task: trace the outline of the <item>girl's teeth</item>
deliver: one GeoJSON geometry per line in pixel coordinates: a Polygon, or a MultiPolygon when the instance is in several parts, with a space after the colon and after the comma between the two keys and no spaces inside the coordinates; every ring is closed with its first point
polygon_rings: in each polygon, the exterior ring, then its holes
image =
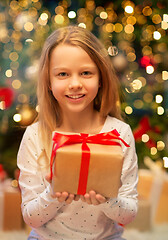
{"type": "Polygon", "coordinates": [[[85,95],[75,95],[77,96],[73,95],[75,96],[67,96],[70,98],[77,99],[82,97],[83,96],[85,95]]]}

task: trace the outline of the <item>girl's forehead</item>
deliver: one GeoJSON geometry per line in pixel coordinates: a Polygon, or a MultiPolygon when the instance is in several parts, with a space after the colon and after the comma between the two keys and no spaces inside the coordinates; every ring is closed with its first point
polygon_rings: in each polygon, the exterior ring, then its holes
{"type": "Polygon", "coordinates": [[[87,51],[80,46],[76,45],[66,44],[60,44],[56,46],[53,50],[51,54],[51,58],[57,57],[62,58],[64,56],[66,57],[70,56],[72,58],[76,58],[74,57],[78,58],[83,57],[83,58],[85,57],[86,58],[90,58],[90,56],[87,51]]]}
{"type": "Polygon", "coordinates": [[[58,67],[67,66],[71,67],[74,66],[89,66],[96,67],[97,69],[97,65],[95,62],[90,56],[82,47],[68,44],[61,44],[59,45],[53,49],[50,61],[50,66],[54,68],[58,67]]]}

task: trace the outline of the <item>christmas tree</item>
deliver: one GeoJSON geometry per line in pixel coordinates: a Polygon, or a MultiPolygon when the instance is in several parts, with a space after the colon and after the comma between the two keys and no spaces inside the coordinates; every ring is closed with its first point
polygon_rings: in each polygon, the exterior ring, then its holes
{"type": "Polygon", "coordinates": [[[38,67],[38,62],[42,47],[44,42],[47,37],[54,29],[71,24],[76,24],[93,32],[103,43],[107,49],[120,80],[122,90],[121,93],[121,107],[123,111],[125,121],[130,124],[134,133],[139,163],[140,167],[144,167],[144,159],[148,157],[157,162],[165,168],[168,160],[167,143],[168,133],[167,129],[168,99],[168,41],[167,37],[168,27],[168,4],[166,0],[156,2],[151,0],[137,1],[117,0],[119,1],[103,1],[83,0],[75,1],[71,0],[55,1],[25,0],[0,1],[0,72],[1,76],[0,83],[0,164],[2,164],[10,177],[14,177],[14,171],[16,168],[16,157],[20,141],[26,126],[32,123],[36,116],[39,108],[36,104],[36,87],[38,67]]]}

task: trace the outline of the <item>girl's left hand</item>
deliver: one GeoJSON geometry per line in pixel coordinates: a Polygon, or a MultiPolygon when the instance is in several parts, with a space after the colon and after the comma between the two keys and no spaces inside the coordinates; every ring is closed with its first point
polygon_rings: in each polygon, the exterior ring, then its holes
{"type": "Polygon", "coordinates": [[[87,203],[89,204],[98,205],[102,203],[105,203],[107,200],[108,199],[99,194],[96,194],[96,192],[92,190],[90,191],[88,192],[90,193],[86,193],[83,197],[82,195],[80,196],[82,201],[87,203]]]}

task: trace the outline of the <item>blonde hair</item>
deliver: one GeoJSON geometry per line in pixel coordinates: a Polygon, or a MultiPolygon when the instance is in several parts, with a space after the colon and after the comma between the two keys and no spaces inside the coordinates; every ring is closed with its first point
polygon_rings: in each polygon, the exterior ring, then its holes
{"type": "Polygon", "coordinates": [[[39,67],[39,74],[37,90],[37,94],[38,102],[40,110],[38,118],[42,135],[46,139],[51,137],[51,133],[55,130],[56,126],[60,126],[62,121],[62,117],[61,110],[56,99],[54,97],[50,88],[50,79],[49,68],[51,55],[54,48],[61,44],[67,44],[80,47],[86,51],[91,58],[96,64],[99,70],[100,76],[100,87],[97,95],[94,101],[94,107],[104,118],[108,115],[115,117],[122,120],[119,102],[118,80],[114,70],[109,56],[106,50],[102,44],[92,33],[87,30],[80,27],[74,26],[69,26],[55,30],[47,39],[44,45],[41,56],[39,67]]]}

